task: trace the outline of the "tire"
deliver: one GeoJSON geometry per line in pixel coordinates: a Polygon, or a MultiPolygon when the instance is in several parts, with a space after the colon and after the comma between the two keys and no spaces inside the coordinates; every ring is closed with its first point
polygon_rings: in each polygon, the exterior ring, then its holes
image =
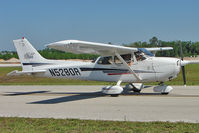
{"type": "Polygon", "coordinates": [[[120,95],[118,94],[112,94],[111,97],[118,97],[120,95]]]}
{"type": "Polygon", "coordinates": [[[164,95],[168,95],[170,93],[166,92],[164,92],[160,94],[164,95]]]}

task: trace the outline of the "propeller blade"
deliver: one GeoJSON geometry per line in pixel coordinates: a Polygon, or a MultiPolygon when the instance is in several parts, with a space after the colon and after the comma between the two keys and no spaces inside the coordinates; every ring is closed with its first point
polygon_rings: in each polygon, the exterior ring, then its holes
{"type": "Polygon", "coordinates": [[[183,66],[181,66],[183,76],[184,86],[186,86],[186,80],[185,71],[185,67],[183,66]]]}
{"type": "Polygon", "coordinates": [[[182,43],[180,43],[180,50],[181,62],[181,66],[183,77],[184,86],[186,86],[186,80],[185,71],[185,67],[184,66],[189,63],[185,61],[183,61],[184,56],[183,58],[183,54],[182,43]]]}
{"type": "Polygon", "coordinates": [[[182,62],[183,60],[184,57],[183,56],[182,44],[180,42],[180,55],[182,62]]]}

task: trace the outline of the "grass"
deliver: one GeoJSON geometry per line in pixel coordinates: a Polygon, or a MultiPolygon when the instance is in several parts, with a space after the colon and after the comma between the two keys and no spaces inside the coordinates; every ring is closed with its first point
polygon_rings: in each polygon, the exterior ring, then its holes
{"type": "Polygon", "coordinates": [[[41,118],[19,118],[13,117],[15,118],[5,117],[0,117],[0,132],[7,132],[24,133],[22,132],[36,133],[63,132],[82,132],[91,133],[95,132],[97,133],[106,132],[113,133],[117,132],[134,133],[132,132],[139,133],[156,133],[154,132],[161,133],[197,133],[199,130],[199,124],[192,123],[176,122],[178,123],[164,122],[131,122],[123,121],[125,122],[113,121],[103,121],[89,120],[67,119],[63,119],[41,118]]]}
{"type": "MultiPolygon", "coordinates": [[[[107,82],[93,81],[71,80],[69,79],[61,79],[45,78],[30,76],[14,76],[10,77],[6,76],[6,74],[14,70],[21,70],[21,68],[19,67],[1,67],[0,70],[0,85],[111,85],[116,83],[107,82]]],[[[186,71],[187,86],[188,85],[199,85],[199,64],[190,64],[185,67],[186,71]]],[[[180,72],[177,78],[171,81],[166,82],[166,84],[171,85],[183,85],[182,73],[180,72]]],[[[149,84],[154,85],[158,83],[146,83],[149,84]]]]}
{"type": "MultiPolygon", "coordinates": [[[[199,85],[199,64],[190,64],[186,66],[185,65],[185,70],[187,85],[199,85]]],[[[183,85],[183,81],[182,72],[181,70],[180,73],[179,73],[177,78],[176,78],[171,81],[166,82],[166,84],[173,85],[183,85]]]]}

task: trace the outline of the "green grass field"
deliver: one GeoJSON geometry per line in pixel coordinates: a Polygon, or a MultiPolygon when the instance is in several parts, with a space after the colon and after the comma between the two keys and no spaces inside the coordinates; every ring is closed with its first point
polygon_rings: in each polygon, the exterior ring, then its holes
{"type": "Polygon", "coordinates": [[[104,121],[88,120],[66,119],[58,119],[42,118],[38,119],[34,118],[11,118],[4,117],[0,118],[0,132],[6,132],[23,133],[27,133],[25,132],[32,133],[36,133],[63,132],[71,132],[75,133],[79,132],[94,133],[92,132],[99,133],[103,132],[108,133],[122,132],[129,133],[182,133],[198,133],[199,131],[199,124],[190,123],[176,122],[178,123],[162,122],[131,122],[123,121],[125,122],[113,121],[104,121]]]}
{"type": "MultiPolygon", "coordinates": [[[[0,85],[110,85],[115,83],[106,82],[92,81],[70,80],[68,79],[61,79],[45,78],[41,78],[30,76],[14,76],[10,77],[6,76],[6,74],[14,70],[21,70],[21,68],[19,67],[10,67],[4,68],[6,67],[1,67],[0,70],[0,85]]],[[[186,73],[187,85],[199,85],[199,64],[190,64],[192,65],[188,65],[184,68],[186,69],[186,73]]],[[[171,85],[183,85],[182,75],[181,72],[180,72],[177,78],[171,81],[166,82],[166,84],[171,85]]],[[[158,83],[149,83],[153,85],[156,84],[158,83]]],[[[148,82],[147,84],[149,84],[148,82]]]]}

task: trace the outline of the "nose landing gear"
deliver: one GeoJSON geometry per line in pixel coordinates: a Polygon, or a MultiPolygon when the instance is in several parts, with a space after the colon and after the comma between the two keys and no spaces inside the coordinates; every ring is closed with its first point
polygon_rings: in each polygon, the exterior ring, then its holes
{"type": "Polygon", "coordinates": [[[160,82],[159,86],[155,86],[153,89],[154,92],[158,92],[164,95],[170,94],[168,93],[170,92],[174,89],[170,86],[165,85],[163,82],[160,82]]]}

